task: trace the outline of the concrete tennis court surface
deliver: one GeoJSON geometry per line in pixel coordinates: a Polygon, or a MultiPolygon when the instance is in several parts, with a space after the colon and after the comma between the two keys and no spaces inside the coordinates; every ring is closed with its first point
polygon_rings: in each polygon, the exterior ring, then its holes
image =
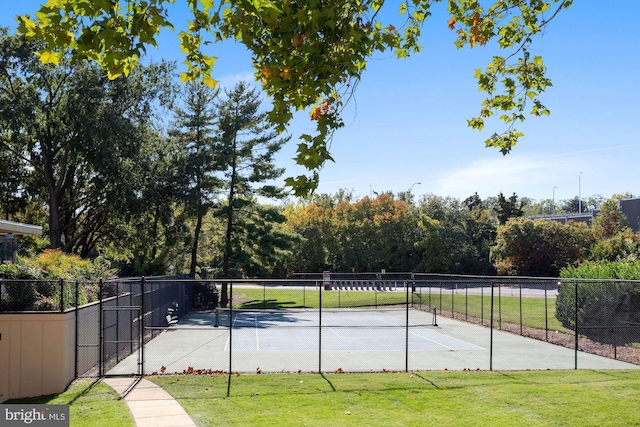
{"type": "MultiPolygon", "coordinates": [[[[214,327],[215,315],[210,312],[192,313],[182,318],[176,326],[165,330],[144,347],[144,373],[150,374],[154,372],[179,373],[190,368],[229,372],[230,340],[232,345],[231,372],[333,372],[337,371],[352,372],[422,370],[520,370],[575,369],[575,350],[501,331],[493,330],[493,348],[490,328],[442,317],[437,317],[437,326],[432,326],[433,314],[414,309],[387,311],[351,311],[347,309],[340,312],[322,312],[322,336],[318,329],[318,312],[314,310],[283,311],[275,317],[260,318],[249,316],[237,320],[232,331],[225,327],[214,327]],[[405,324],[408,314],[411,328],[397,327],[405,324]]],[[[640,366],[578,351],[578,369],[639,369],[640,366]]],[[[109,371],[106,375],[125,375],[136,373],[140,355],[136,352],[109,371]]]]}

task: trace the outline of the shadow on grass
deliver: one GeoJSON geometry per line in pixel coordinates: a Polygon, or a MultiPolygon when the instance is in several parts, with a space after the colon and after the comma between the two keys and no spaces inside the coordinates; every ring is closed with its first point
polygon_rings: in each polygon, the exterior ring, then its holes
{"type": "MultiPolygon", "coordinates": [[[[14,399],[8,400],[3,403],[8,404],[46,404],[66,393],[67,391],[61,393],[34,397],[28,398],[14,399]]],[[[90,385],[82,390],[81,392],[73,394],[70,399],[64,401],[56,402],[59,404],[66,404],[71,405],[77,401],[80,398],[90,393],[101,381],[100,379],[93,379],[90,385]]],[[[122,398],[119,397],[118,400],[122,398]]]]}

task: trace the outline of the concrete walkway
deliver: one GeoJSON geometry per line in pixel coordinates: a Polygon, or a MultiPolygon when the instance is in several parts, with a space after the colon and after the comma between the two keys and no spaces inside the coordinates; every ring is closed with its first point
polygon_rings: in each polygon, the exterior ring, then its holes
{"type": "Polygon", "coordinates": [[[133,417],[137,427],[195,427],[196,425],[191,419],[185,411],[171,395],[158,386],[143,378],[107,378],[103,381],[116,390],[125,400],[133,417]]]}

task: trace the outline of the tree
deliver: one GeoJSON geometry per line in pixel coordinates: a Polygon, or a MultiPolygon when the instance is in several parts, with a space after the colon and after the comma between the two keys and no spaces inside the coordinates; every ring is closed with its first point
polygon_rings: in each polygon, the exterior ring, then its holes
{"type": "Polygon", "coordinates": [[[124,230],[123,237],[106,245],[101,245],[98,249],[111,259],[121,262],[120,270],[123,275],[163,275],[171,272],[171,265],[178,267],[178,271],[184,271],[181,267],[183,253],[188,253],[189,249],[184,243],[189,240],[187,226],[183,212],[186,184],[183,164],[179,160],[183,154],[182,147],[178,145],[174,139],[154,133],[141,148],[136,164],[140,179],[138,183],[138,205],[120,225],[124,230]]]}
{"type": "Polygon", "coordinates": [[[600,205],[600,210],[593,221],[593,231],[598,239],[610,238],[627,228],[627,219],[620,209],[619,200],[628,198],[632,195],[626,194],[615,195],[600,205]]]}
{"type": "Polygon", "coordinates": [[[584,207],[581,202],[578,196],[573,197],[575,198],[563,200],[560,203],[560,207],[559,211],[566,213],[580,213],[580,207],[584,212],[584,207]]]}
{"type": "MultiPolygon", "coordinates": [[[[383,19],[385,9],[392,7],[382,0],[346,1],[337,4],[331,0],[312,2],[287,0],[223,1],[215,9],[213,0],[186,0],[194,18],[189,21],[188,29],[178,34],[188,69],[182,75],[183,80],[200,79],[210,85],[216,84],[210,75],[216,58],[206,52],[205,46],[212,41],[238,40],[252,52],[252,60],[263,90],[274,102],[269,117],[283,130],[295,111],[307,109],[316,125],[316,135],[302,135],[296,161],[312,171],[311,177],[303,176],[287,179],[300,195],[317,187],[318,170],[331,156],[328,150],[328,140],[334,130],[343,125],[340,114],[366,68],[367,62],[375,52],[392,51],[399,57],[406,57],[421,50],[418,41],[433,2],[429,0],[402,2],[399,9],[402,31],[383,19]]],[[[550,84],[541,56],[531,56],[533,39],[542,33],[560,11],[569,7],[574,0],[495,0],[483,6],[477,1],[453,0],[448,2],[449,28],[457,33],[457,48],[482,46],[494,41],[499,48],[509,50],[504,56],[495,55],[485,69],[476,71],[479,88],[487,94],[478,116],[469,120],[469,126],[480,131],[486,118],[495,115],[508,127],[502,134],[494,133],[486,142],[487,146],[497,147],[504,155],[509,152],[522,134],[514,126],[516,122],[524,120],[526,112],[535,116],[550,114],[539,98],[550,84]]],[[[80,0],[59,0],[43,5],[33,19],[28,15],[19,17],[19,30],[30,39],[36,38],[45,42],[39,51],[43,63],[58,63],[69,49],[77,59],[95,60],[106,69],[111,78],[130,73],[148,45],[156,46],[156,38],[162,29],[173,27],[168,6],[175,0],[86,1],[80,0]]]]}
{"type": "Polygon", "coordinates": [[[139,68],[129,76],[111,80],[106,79],[100,69],[89,64],[72,64],[66,57],[61,59],[58,66],[42,64],[33,52],[39,48],[16,36],[9,36],[4,31],[0,35],[0,60],[2,72],[0,76],[0,119],[3,132],[0,136],[0,146],[28,169],[31,197],[38,198],[49,207],[48,231],[51,248],[61,248],[66,252],[75,252],[86,258],[100,242],[118,237],[116,223],[140,205],[136,203],[136,191],[140,186],[136,160],[141,146],[149,135],[154,120],[150,107],[170,91],[171,85],[166,77],[172,68],[164,64],[139,68]]]}
{"type": "MultiPolygon", "coordinates": [[[[225,276],[230,274],[233,262],[237,271],[241,271],[251,258],[251,254],[243,243],[242,236],[249,232],[254,233],[264,233],[266,223],[282,222],[282,217],[269,210],[256,211],[257,203],[256,196],[268,199],[282,199],[285,195],[283,189],[271,184],[271,181],[281,176],[284,170],[274,166],[274,156],[289,138],[277,138],[277,133],[268,122],[265,114],[259,111],[261,102],[255,90],[240,82],[231,90],[224,91],[227,99],[218,103],[219,158],[218,162],[223,172],[222,185],[226,192],[226,203],[218,211],[218,215],[226,221],[226,227],[222,271],[225,276]],[[250,220],[249,211],[258,214],[262,213],[262,231],[257,231],[261,226],[258,222],[250,220]]],[[[278,246],[287,246],[282,239],[263,240],[260,243],[278,246]]],[[[221,305],[225,306],[228,301],[226,285],[222,286],[221,305]]]]}
{"type": "Polygon", "coordinates": [[[515,218],[498,227],[497,232],[496,244],[491,250],[491,255],[494,260],[494,264],[499,274],[556,277],[562,268],[578,264],[587,259],[594,242],[593,236],[586,224],[570,222],[565,224],[550,220],[533,220],[522,218],[515,218]]]}
{"type": "Polygon", "coordinates": [[[466,222],[466,231],[468,239],[475,249],[474,260],[473,266],[467,266],[466,273],[481,274],[494,274],[495,270],[491,264],[490,259],[490,248],[495,244],[496,234],[496,228],[495,221],[491,215],[491,210],[484,208],[484,204],[475,192],[474,196],[465,199],[465,203],[469,209],[469,216],[466,222]]]}
{"type": "Polygon", "coordinates": [[[507,200],[501,192],[498,196],[497,205],[494,209],[495,211],[500,225],[504,225],[509,219],[514,218],[522,217],[524,213],[523,207],[525,206],[523,201],[518,202],[518,198],[515,192],[507,200]]]}
{"type": "Polygon", "coordinates": [[[185,182],[184,193],[185,213],[196,220],[192,241],[191,250],[190,273],[193,277],[196,272],[198,247],[204,218],[215,202],[221,183],[219,179],[215,174],[221,167],[216,151],[218,148],[215,142],[214,135],[217,116],[215,105],[218,92],[208,86],[190,82],[185,88],[183,96],[184,108],[175,108],[176,118],[170,130],[170,134],[181,148],[180,159],[182,165],[185,182]]]}

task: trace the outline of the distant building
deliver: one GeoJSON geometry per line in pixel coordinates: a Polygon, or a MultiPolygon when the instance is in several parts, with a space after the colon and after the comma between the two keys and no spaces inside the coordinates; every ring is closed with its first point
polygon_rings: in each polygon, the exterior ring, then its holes
{"type": "Polygon", "coordinates": [[[0,220],[0,262],[4,263],[17,262],[18,236],[25,235],[38,235],[42,234],[42,227],[34,225],[19,223],[10,221],[0,220]]]}
{"type": "MultiPolygon", "coordinates": [[[[635,234],[640,231],[640,198],[631,198],[629,199],[623,199],[619,200],[619,207],[622,213],[626,216],[627,224],[635,234]]],[[[579,222],[584,222],[591,226],[594,218],[599,214],[600,210],[593,210],[589,212],[564,214],[546,215],[529,216],[530,219],[542,219],[556,221],[565,224],[570,221],[579,222]]]]}
{"type": "Polygon", "coordinates": [[[627,224],[636,234],[640,229],[639,219],[640,215],[640,198],[631,198],[629,199],[623,199],[619,200],[619,206],[621,210],[625,215],[627,219],[627,224]]]}

